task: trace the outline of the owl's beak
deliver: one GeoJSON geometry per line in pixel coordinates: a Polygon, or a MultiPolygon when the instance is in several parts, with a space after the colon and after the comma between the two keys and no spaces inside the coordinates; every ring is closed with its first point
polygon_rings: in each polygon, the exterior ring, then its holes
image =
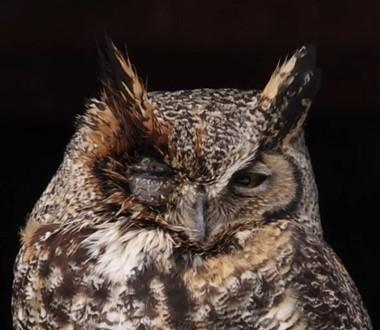
{"type": "Polygon", "coordinates": [[[197,188],[195,204],[195,228],[196,232],[195,235],[195,239],[199,242],[201,242],[205,240],[206,236],[206,227],[205,208],[206,200],[207,196],[206,195],[205,188],[202,186],[198,186],[197,188]]]}
{"type": "Polygon", "coordinates": [[[174,221],[180,224],[191,241],[196,244],[202,244],[205,240],[207,236],[207,221],[206,217],[207,195],[205,187],[201,185],[189,184],[191,185],[184,186],[184,194],[177,204],[177,208],[174,214],[174,221]]]}

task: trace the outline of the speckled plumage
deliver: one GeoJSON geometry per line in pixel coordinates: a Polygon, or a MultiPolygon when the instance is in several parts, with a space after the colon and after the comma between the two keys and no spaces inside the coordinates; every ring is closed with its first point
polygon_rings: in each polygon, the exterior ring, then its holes
{"type": "Polygon", "coordinates": [[[104,56],[105,72],[101,97],[90,102],[67,149],[62,164],[32,211],[22,232],[22,246],[16,260],[12,304],[15,329],[302,329],[371,329],[370,321],[354,284],[338,258],[324,240],[319,219],[318,200],[313,174],[303,136],[303,125],[313,97],[318,87],[318,72],[315,68],[315,55],[312,47],[303,47],[275,71],[263,91],[245,91],[230,89],[205,89],[171,92],[146,92],[129,61],[110,43],[110,52],[104,56]]]}

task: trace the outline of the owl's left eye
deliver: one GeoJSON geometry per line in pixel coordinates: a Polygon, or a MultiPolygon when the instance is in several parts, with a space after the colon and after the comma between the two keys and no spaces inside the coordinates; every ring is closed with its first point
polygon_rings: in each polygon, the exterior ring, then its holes
{"type": "Polygon", "coordinates": [[[270,177],[272,173],[270,169],[264,164],[260,162],[256,162],[256,164],[252,167],[239,171],[233,175],[231,179],[230,184],[234,192],[240,195],[249,196],[253,195],[267,187],[267,182],[270,177]]]}
{"type": "Polygon", "coordinates": [[[254,188],[258,186],[263,183],[266,179],[268,175],[257,173],[250,173],[248,172],[244,173],[244,172],[237,175],[233,178],[233,184],[236,185],[243,187],[250,188],[254,188]]]}

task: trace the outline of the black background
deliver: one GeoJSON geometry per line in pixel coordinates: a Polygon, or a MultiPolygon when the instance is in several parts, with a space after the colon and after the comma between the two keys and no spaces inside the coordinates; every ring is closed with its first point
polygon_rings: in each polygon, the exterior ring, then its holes
{"type": "Polygon", "coordinates": [[[0,328],[10,328],[10,297],[13,262],[18,249],[18,232],[26,217],[61,161],[64,148],[72,133],[74,117],[83,110],[86,99],[97,95],[99,68],[96,47],[103,45],[105,32],[120,46],[127,44],[130,57],[143,78],[148,78],[149,90],[212,87],[262,88],[279,59],[306,42],[313,42],[318,48],[318,63],[323,75],[321,90],[313,106],[307,130],[307,136],[320,194],[321,215],[326,238],[340,256],[356,283],[370,312],[375,328],[380,328],[380,321],[375,300],[380,292],[380,270],[377,227],[380,190],[380,99],[378,94],[380,70],[380,6],[376,0],[319,1],[315,0],[231,1],[227,0],[211,1],[106,1],[84,0],[76,1],[26,1],[0,2],[0,181],[1,225],[0,238],[1,260],[1,285],[0,328]]]}

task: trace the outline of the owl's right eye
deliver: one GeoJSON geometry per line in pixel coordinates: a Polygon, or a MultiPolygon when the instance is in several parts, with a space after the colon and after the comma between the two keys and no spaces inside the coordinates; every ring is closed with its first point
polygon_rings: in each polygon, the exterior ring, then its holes
{"type": "Polygon", "coordinates": [[[142,203],[152,206],[159,206],[165,204],[172,190],[173,184],[174,172],[169,166],[164,163],[152,158],[144,157],[128,168],[128,182],[131,193],[142,203]]]}
{"type": "Polygon", "coordinates": [[[160,178],[164,177],[165,178],[169,177],[173,175],[173,172],[171,168],[164,163],[160,162],[157,160],[151,158],[145,157],[140,160],[140,161],[133,165],[130,169],[133,173],[137,174],[142,177],[148,177],[151,179],[160,178]]]}

